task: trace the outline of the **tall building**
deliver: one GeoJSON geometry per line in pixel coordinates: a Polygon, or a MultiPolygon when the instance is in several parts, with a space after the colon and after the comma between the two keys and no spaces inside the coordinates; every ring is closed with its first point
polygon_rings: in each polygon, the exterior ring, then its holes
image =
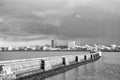
{"type": "Polygon", "coordinates": [[[51,43],[52,48],[54,48],[55,47],[54,42],[54,40],[52,40],[51,43]]]}

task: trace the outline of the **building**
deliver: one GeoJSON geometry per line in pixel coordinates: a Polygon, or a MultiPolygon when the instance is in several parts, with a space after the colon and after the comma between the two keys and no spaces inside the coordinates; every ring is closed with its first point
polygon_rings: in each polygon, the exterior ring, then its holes
{"type": "Polygon", "coordinates": [[[53,39],[51,42],[51,47],[54,48],[55,48],[55,44],[53,39]]]}
{"type": "Polygon", "coordinates": [[[13,50],[12,47],[8,47],[8,50],[11,51],[13,50]]]}
{"type": "Polygon", "coordinates": [[[114,44],[112,45],[111,46],[112,50],[115,50],[117,47],[118,46],[114,44]]]}
{"type": "Polygon", "coordinates": [[[74,41],[70,42],[68,44],[69,49],[70,48],[75,48],[76,46],[76,42],[74,41]]]}

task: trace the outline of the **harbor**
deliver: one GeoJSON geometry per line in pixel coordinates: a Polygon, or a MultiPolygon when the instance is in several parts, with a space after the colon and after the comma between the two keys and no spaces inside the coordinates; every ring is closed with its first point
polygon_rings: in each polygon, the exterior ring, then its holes
{"type": "Polygon", "coordinates": [[[93,61],[101,57],[101,53],[94,53],[92,54],[73,55],[59,56],[49,57],[39,58],[23,59],[13,60],[5,61],[1,61],[0,63],[1,67],[0,65],[1,71],[1,80],[9,80],[18,79],[26,77],[40,73],[45,74],[43,73],[48,73],[52,74],[50,73],[53,69],[53,71],[57,69],[67,67],[66,69],[69,68],[67,69],[72,68],[69,66],[75,65],[79,63],[87,63],[87,61],[92,61],[93,59],[93,61]]]}
{"type": "Polygon", "coordinates": [[[120,0],[0,0],[0,80],[120,80],[120,9],[120,0]]]}

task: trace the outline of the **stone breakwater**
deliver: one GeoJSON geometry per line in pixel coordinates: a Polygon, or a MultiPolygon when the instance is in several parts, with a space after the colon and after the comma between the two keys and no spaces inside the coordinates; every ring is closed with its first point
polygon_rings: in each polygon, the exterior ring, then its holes
{"type": "Polygon", "coordinates": [[[49,73],[52,74],[49,72],[54,72],[52,71],[57,70],[60,68],[64,68],[65,67],[69,68],[69,66],[82,63],[85,63],[89,61],[93,61],[99,58],[100,58],[101,54],[100,56],[100,53],[95,52],[97,53],[87,54],[71,55],[61,56],[47,57],[43,58],[39,58],[23,59],[15,60],[5,61],[1,61],[0,64],[0,80],[10,80],[19,79],[30,76],[37,74],[41,74],[40,73],[44,74],[48,73],[47,76],[49,73]]]}

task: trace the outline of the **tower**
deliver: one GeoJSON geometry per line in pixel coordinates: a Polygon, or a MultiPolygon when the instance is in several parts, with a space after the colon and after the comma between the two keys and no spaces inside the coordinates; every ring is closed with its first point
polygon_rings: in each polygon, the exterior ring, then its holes
{"type": "Polygon", "coordinates": [[[52,48],[56,47],[54,45],[54,40],[52,40],[51,43],[52,48]]]}

